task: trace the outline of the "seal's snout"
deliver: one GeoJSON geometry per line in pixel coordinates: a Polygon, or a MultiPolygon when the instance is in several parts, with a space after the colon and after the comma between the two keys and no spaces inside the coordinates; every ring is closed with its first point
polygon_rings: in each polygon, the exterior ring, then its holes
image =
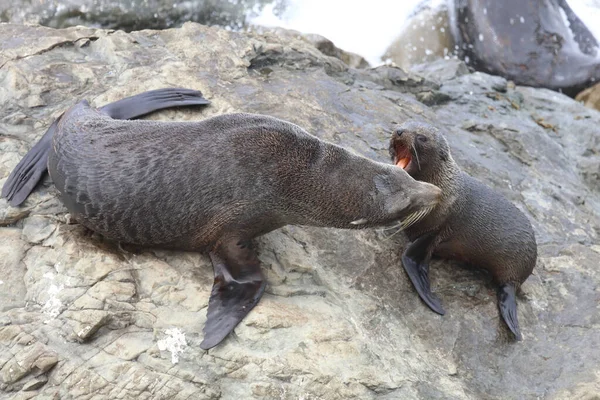
{"type": "Polygon", "coordinates": [[[401,128],[397,128],[395,131],[396,135],[399,137],[400,137],[404,134],[405,130],[406,129],[401,128]]]}
{"type": "Polygon", "coordinates": [[[418,222],[432,211],[441,201],[441,189],[434,185],[424,182],[414,181],[418,184],[411,194],[411,206],[407,209],[405,214],[398,226],[401,229],[405,229],[418,222]]]}

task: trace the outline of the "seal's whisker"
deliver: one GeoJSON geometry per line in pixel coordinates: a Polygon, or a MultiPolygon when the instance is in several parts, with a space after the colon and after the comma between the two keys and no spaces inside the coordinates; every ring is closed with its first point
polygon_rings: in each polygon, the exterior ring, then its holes
{"type": "Polygon", "coordinates": [[[381,228],[382,231],[387,231],[396,229],[400,227],[401,226],[401,222],[398,222],[397,224],[390,226],[381,228]]]}
{"type": "Polygon", "coordinates": [[[404,231],[403,230],[403,228],[399,227],[399,229],[398,229],[393,233],[385,238],[383,239],[386,241],[390,240],[393,237],[400,232],[404,231]]]}
{"type": "Polygon", "coordinates": [[[411,226],[420,220],[431,211],[434,207],[428,207],[413,213],[409,215],[404,219],[397,224],[387,228],[384,228],[383,231],[386,232],[393,230],[396,230],[391,234],[383,240],[388,240],[400,232],[411,226]]]}
{"type": "Polygon", "coordinates": [[[419,159],[417,149],[413,142],[411,145],[413,149],[415,154],[415,158],[416,158],[419,171],[421,170],[420,162],[419,159]]]}

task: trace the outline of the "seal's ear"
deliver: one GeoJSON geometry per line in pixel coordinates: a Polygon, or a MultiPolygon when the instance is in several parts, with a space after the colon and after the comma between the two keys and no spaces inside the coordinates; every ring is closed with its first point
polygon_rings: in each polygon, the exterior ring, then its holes
{"type": "Polygon", "coordinates": [[[450,147],[445,135],[438,131],[435,138],[438,144],[436,147],[438,148],[438,152],[440,159],[444,162],[449,160],[450,156],[450,147]]]}
{"type": "Polygon", "coordinates": [[[374,180],[375,186],[378,192],[383,195],[388,195],[392,193],[392,191],[390,181],[388,176],[382,175],[375,175],[374,180]]]}
{"type": "Polygon", "coordinates": [[[440,148],[438,152],[440,157],[440,158],[443,162],[448,161],[448,151],[447,153],[446,149],[440,148]]]}

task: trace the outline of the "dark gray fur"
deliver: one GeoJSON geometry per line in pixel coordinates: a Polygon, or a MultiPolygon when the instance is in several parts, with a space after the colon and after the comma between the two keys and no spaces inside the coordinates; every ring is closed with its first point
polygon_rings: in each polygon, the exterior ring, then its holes
{"type": "MultiPolygon", "coordinates": [[[[429,233],[435,236],[427,248],[425,259],[429,259],[432,255],[464,261],[487,270],[500,285],[511,285],[514,289],[519,287],[531,274],[537,260],[537,247],[533,228],[525,215],[502,195],[463,172],[453,159],[446,139],[438,129],[425,123],[410,121],[396,127],[390,143],[390,154],[395,163],[397,142],[410,147],[413,159],[405,170],[417,180],[432,183],[442,189],[442,198],[439,204],[425,217],[405,231],[411,242],[429,233]],[[419,134],[427,139],[419,138],[419,134]]],[[[515,324],[518,331],[518,326],[515,313],[515,324]]]]}
{"type": "Polygon", "coordinates": [[[125,121],[112,119],[82,102],[65,113],[58,126],[49,159],[50,174],[66,206],[82,224],[114,240],[143,245],[158,245],[197,250],[211,247],[226,235],[252,238],[288,224],[352,228],[386,224],[437,202],[439,190],[435,187],[414,181],[404,171],[354,155],[340,147],[323,142],[295,125],[272,117],[247,114],[229,114],[198,122],[125,121]],[[369,221],[359,226],[350,223],[361,218],[369,221]],[[377,184],[384,185],[385,193],[377,188],[377,184]]]}

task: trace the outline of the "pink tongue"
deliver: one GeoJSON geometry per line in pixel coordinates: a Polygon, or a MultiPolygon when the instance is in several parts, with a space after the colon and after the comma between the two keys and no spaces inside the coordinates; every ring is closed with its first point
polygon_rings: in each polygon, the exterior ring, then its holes
{"type": "Polygon", "coordinates": [[[408,164],[409,164],[410,160],[411,159],[407,157],[405,158],[399,159],[396,164],[398,166],[402,168],[403,169],[405,169],[408,164]]]}

